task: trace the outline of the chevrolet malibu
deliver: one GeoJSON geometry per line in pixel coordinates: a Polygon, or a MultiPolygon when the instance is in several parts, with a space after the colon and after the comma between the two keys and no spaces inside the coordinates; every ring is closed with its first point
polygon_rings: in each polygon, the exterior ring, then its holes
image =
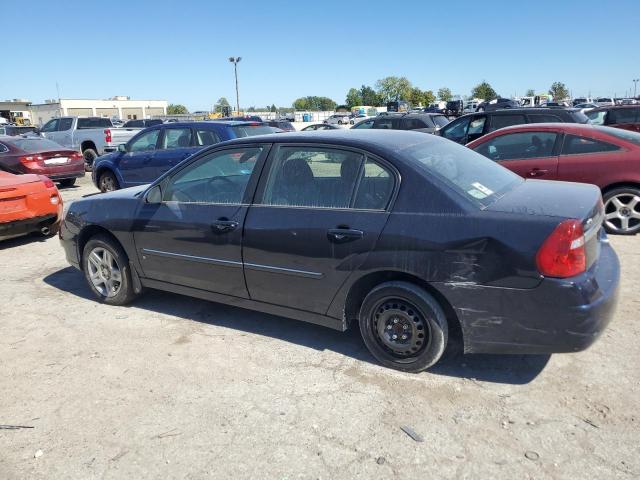
{"type": "Polygon", "coordinates": [[[467,353],[542,353],[579,351],[589,346],[606,327],[614,311],[620,266],[602,228],[603,208],[599,189],[592,185],[524,179],[471,150],[439,137],[404,131],[350,130],[257,136],[226,142],[202,150],[150,184],[77,200],[69,208],[59,234],[69,262],[83,272],[89,286],[99,301],[112,305],[128,304],[148,287],[303,320],[343,331],[357,322],[368,350],[385,366],[411,372],[419,372],[438,362],[451,338],[460,338],[467,353]]]}

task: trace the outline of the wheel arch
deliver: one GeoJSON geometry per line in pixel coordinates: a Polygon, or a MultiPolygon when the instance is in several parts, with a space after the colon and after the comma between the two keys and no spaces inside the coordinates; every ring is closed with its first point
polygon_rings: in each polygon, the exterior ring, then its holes
{"type": "Polygon", "coordinates": [[[107,236],[119,245],[126,254],[126,251],[123,244],[119,241],[117,237],[107,229],[98,225],[88,225],[82,229],[78,235],[78,240],[77,244],[78,250],[78,257],[80,260],[80,268],[84,271],[83,262],[83,252],[85,247],[89,240],[99,234],[107,236]]]}
{"type": "Polygon", "coordinates": [[[85,141],[81,143],[81,151],[83,152],[88,149],[93,149],[97,154],[97,149],[95,144],[93,141],[89,140],[85,140],[85,141]]]}
{"type": "Polygon", "coordinates": [[[624,181],[622,182],[612,183],[601,189],[603,196],[610,191],[620,188],[631,188],[640,189],[640,183],[632,181],[624,181]]]}
{"type": "Polygon", "coordinates": [[[418,286],[433,296],[445,312],[446,318],[449,325],[449,336],[458,341],[463,341],[463,333],[460,321],[452,306],[445,296],[436,288],[433,285],[417,276],[404,272],[389,270],[383,270],[366,274],[358,279],[350,287],[346,299],[344,309],[345,320],[348,324],[352,321],[357,319],[364,299],[371,290],[380,284],[391,281],[404,281],[418,286]]]}

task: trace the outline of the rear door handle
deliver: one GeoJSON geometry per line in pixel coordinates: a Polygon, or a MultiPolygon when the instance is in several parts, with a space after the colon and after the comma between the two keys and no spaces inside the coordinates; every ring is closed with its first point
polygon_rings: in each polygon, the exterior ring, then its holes
{"type": "Polygon", "coordinates": [[[211,225],[212,232],[218,234],[227,233],[234,230],[239,226],[238,222],[230,220],[220,219],[216,221],[211,225]]]}
{"type": "Polygon", "coordinates": [[[528,175],[532,177],[542,176],[549,172],[548,171],[547,169],[534,168],[528,172],[528,175]]]}
{"type": "Polygon", "coordinates": [[[364,236],[364,232],[360,230],[353,229],[339,228],[334,229],[329,229],[327,232],[327,236],[329,240],[335,243],[344,243],[362,238],[364,236]]]}

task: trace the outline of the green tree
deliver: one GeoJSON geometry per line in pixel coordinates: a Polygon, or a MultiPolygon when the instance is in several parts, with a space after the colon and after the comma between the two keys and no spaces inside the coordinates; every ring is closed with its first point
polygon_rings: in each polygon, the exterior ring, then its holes
{"type": "Polygon", "coordinates": [[[222,112],[223,107],[228,106],[226,107],[230,106],[230,105],[228,101],[225,97],[221,97],[216,103],[214,106],[214,110],[219,113],[222,112]]]}
{"type": "Polygon", "coordinates": [[[525,96],[530,97],[536,96],[535,95],[535,90],[533,89],[528,89],[526,92],[525,96]]]}
{"type": "Polygon", "coordinates": [[[472,98],[478,98],[483,100],[488,101],[498,98],[498,95],[488,82],[484,81],[479,84],[475,86],[472,90],[471,94],[472,98]]]}
{"type": "Polygon", "coordinates": [[[551,86],[548,93],[552,96],[555,101],[561,101],[568,98],[570,94],[564,83],[560,82],[554,82],[551,86]]]}
{"type": "Polygon", "coordinates": [[[369,86],[362,85],[360,91],[360,96],[362,101],[362,105],[375,107],[383,105],[383,101],[373,88],[369,86]]]}
{"type": "Polygon", "coordinates": [[[327,97],[313,96],[309,96],[296,99],[293,103],[293,107],[297,110],[320,111],[333,111],[337,105],[334,101],[327,97]]]}
{"type": "Polygon", "coordinates": [[[271,112],[276,112],[277,110],[277,106],[276,108],[275,104],[272,104],[269,110],[271,112]]]}
{"type": "Polygon", "coordinates": [[[183,105],[179,104],[169,104],[167,107],[167,115],[187,114],[189,113],[187,108],[183,105]]]}
{"type": "Polygon", "coordinates": [[[443,87],[438,90],[437,95],[437,96],[440,101],[449,101],[452,97],[452,93],[450,89],[446,87],[443,87]]]}
{"type": "Polygon", "coordinates": [[[436,101],[436,97],[433,92],[432,90],[425,90],[427,91],[423,91],[423,101],[425,106],[427,106],[435,102],[436,101]]]}
{"type": "Polygon", "coordinates": [[[357,105],[363,105],[362,101],[363,101],[359,90],[355,88],[352,88],[348,91],[345,102],[348,107],[351,108],[357,105]]]}
{"type": "Polygon", "coordinates": [[[396,101],[406,99],[410,94],[412,86],[410,81],[405,77],[388,76],[375,82],[378,95],[381,97],[383,102],[396,101]]]}

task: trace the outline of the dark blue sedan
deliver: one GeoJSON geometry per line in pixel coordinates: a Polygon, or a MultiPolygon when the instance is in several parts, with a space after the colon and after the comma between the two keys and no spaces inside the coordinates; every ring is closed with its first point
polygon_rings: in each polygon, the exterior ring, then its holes
{"type": "Polygon", "coordinates": [[[100,157],[94,162],[92,178],[95,185],[104,192],[150,183],[191,155],[205,147],[228,140],[275,132],[280,130],[252,121],[205,121],[206,122],[171,123],[156,125],[141,131],[126,144],[120,145],[117,151],[100,157]]]}
{"type": "Polygon", "coordinates": [[[614,313],[620,266],[603,229],[603,205],[598,187],[586,184],[524,179],[475,152],[440,137],[413,132],[386,130],[348,130],[270,135],[239,139],[204,149],[151,184],[73,201],[61,226],[60,238],[69,263],[83,271],[89,288],[102,303],[121,306],[135,299],[145,287],[231,304],[344,330],[356,322],[370,352],[384,365],[413,373],[424,370],[439,360],[453,336],[462,340],[465,352],[504,353],[574,352],[586,348],[602,333],[614,313]]]}

